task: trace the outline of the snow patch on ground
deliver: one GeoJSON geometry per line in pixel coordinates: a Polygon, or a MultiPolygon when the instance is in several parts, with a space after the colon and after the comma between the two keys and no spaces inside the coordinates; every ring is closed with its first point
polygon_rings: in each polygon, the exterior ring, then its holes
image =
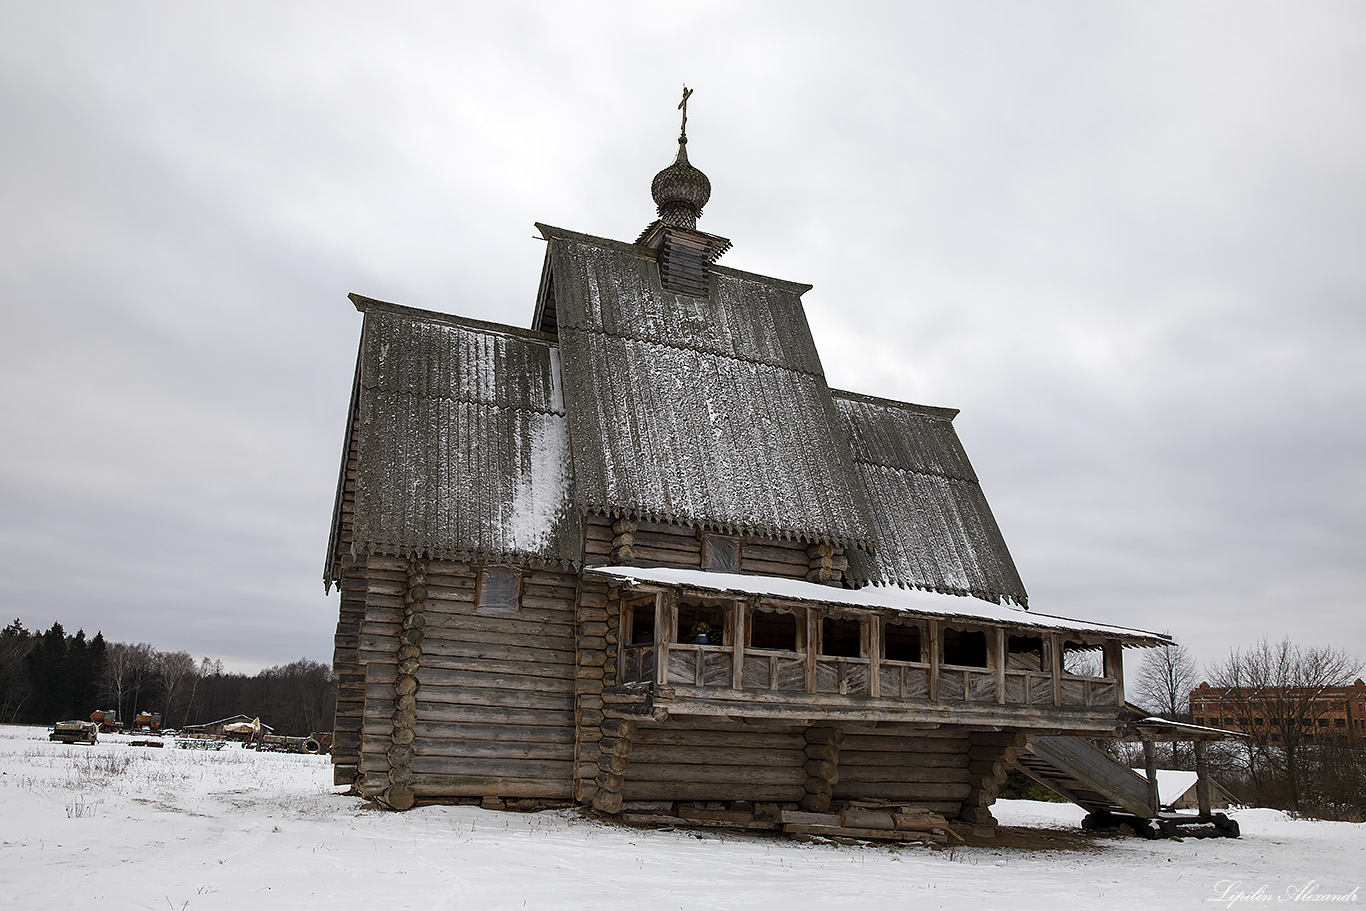
{"type": "MultiPolygon", "coordinates": [[[[49,743],[42,728],[0,727],[0,880],[7,909],[63,909],[363,908],[368,909],[822,909],[826,908],[1067,909],[1118,907],[1217,908],[1346,894],[1366,892],[1366,825],[1297,820],[1269,809],[1236,811],[1244,838],[1176,842],[1093,836],[1084,850],[1029,850],[994,848],[801,844],[777,838],[637,830],[589,821],[570,811],[515,815],[464,807],[422,807],[404,814],[382,812],[332,786],[328,756],[256,753],[233,746],[217,752],[133,747],[127,738],[102,737],[94,746],[49,743]]],[[[1004,825],[1076,833],[1083,811],[1070,805],[1002,800],[993,810],[1004,825]]]]}

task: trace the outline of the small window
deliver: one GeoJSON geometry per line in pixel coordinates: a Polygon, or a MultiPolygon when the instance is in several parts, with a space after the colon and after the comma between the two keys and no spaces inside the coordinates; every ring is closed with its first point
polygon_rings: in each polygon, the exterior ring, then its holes
{"type": "Polygon", "coordinates": [[[944,664],[968,667],[987,667],[987,649],[985,633],[978,631],[970,631],[945,628],[943,632],[943,646],[944,664]]]}
{"type": "Polygon", "coordinates": [[[520,605],[521,584],[522,574],[520,568],[506,565],[487,565],[482,568],[479,580],[476,608],[480,610],[499,611],[517,611],[520,605]]]}
{"type": "Polygon", "coordinates": [[[883,629],[883,657],[888,660],[897,661],[922,662],[921,641],[921,631],[918,625],[888,622],[883,629]]]}
{"type": "Polygon", "coordinates": [[[752,616],[750,627],[750,647],[758,649],[797,651],[797,619],[793,614],[771,611],[755,610],[752,616]]]}
{"type": "Polygon", "coordinates": [[[655,640],[655,606],[653,601],[634,604],[631,608],[631,629],[630,644],[653,644],[655,640]]]}
{"type": "Polygon", "coordinates": [[[711,572],[740,573],[740,541],[737,537],[704,533],[702,537],[702,569],[711,572]]]}
{"type": "Polygon", "coordinates": [[[826,656],[845,657],[859,657],[861,653],[861,622],[858,620],[827,617],[822,620],[822,633],[821,654],[826,656]]]}
{"type": "Polygon", "coordinates": [[[675,642],[718,645],[723,644],[728,624],[726,607],[721,606],[687,602],[680,602],[677,611],[677,624],[674,637],[675,642]]]}

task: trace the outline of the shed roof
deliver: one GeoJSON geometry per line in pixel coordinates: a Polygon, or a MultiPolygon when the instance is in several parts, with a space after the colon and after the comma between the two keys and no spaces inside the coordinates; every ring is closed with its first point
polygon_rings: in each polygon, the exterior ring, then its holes
{"type": "Polygon", "coordinates": [[[854,459],[859,492],[867,504],[877,553],[849,553],[851,582],[889,584],[1027,605],[1027,594],[971,464],[951,423],[957,410],[927,407],[835,390],[834,397],[854,459]]]}
{"type": "Polygon", "coordinates": [[[789,578],[720,573],[697,570],[611,566],[595,566],[585,568],[585,573],[622,581],[633,587],[648,587],[723,594],[757,596],[842,607],[878,608],[903,612],[918,616],[999,624],[1067,633],[1089,634],[1119,639],[1127,645],[1149,647],[1171,644],[1171,638],[1165,634],[1049,615],[993,603],[976,598],[912,589],[873,587],[851,590],[789,578]]]}
{"type": "Polygon", "coordinates": [[[711,293],[705,298],[671,293],[662,287],[656,262],[646,249],[538,224],[548,241],[558,329],[561,345],[577,506],[583,511],[634,516],[817,542],[830,541],[870,549],[870,527],[857,486],[853,462],[799,299],[806,286],[718,267],[710,268],[711,293]]]}
{"type": "Polygon", "coordinates": [[[352,299],[365,316],[360,357],[358,467],[353,540],[357,547],[380,553],[460,559],[475,555],[488,559],[573,564],[579,559],[578,524],[572,507],[568,439],[557,350],[553,336],[398,306],[354,295],[352,299]]]}

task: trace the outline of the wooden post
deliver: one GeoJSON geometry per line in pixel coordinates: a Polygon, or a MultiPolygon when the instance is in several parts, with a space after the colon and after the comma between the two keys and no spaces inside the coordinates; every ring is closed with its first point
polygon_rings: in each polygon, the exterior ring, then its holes
{"type": "Polygon", "coordinates": [[[869,660],[869,697],[880,697],[880,680],[881,638],[883,619],[875,614],[869,616],[867,626],[868,632],[867,636],[868,644],[867,656],[869,660]]]}
{"type": "Polygon", "coordinates": [[[1006,634],[1004,628],[998,627],[996,631],[995,657],[996,665],[996,676],[997,704],[1006,704],[1006,634]]]}
{"type": "Polygon", "coordinates": [[[940,632],[939,621],[932,619],[928,621],[929,635],[930,664],[928,682],[928,693],[930,701],[934,702],[938,700],[938,681],[940,661],[940,632]]]}
{"type": "Polygon", "coordinates": [[[1148,800],[1151,811],[1152,818],[1158,818],[1160,811],[1160,793],[1158,783],[1155,743],[1149,739],[1143,739],[1143,747],[1148,790],[1148,800]]]}
{"type": "Polygon", "coordinates": [[[655,611],[655,646],[656,684],[663,686],[667,684],[669,659],[668,654],[669,643],[672,626],[670,621],[675,599],[673,592],[660,592],[656,594],[655,611]]]}
{"type": "Polygon", "coordinates": [[[1122,644],[1117,640],[1105,640],[1103,645],[1104,665],[1105,676],[1113,678],[1115,682],[1115,704],[1122,708],[1125,704],[1123,674],[1122,644]]]}
{"type": "Polygon", "coordinates": [[[1052,676],[1053,704],[1059,707],[1062,703],[1062,694],[1061,679],[1063,659],[1063,651],[1061,643],[1056,634],[1050,634],[1049,639],[1050,660],[1052,676]]]}
{"type": "Polygon", "coordinates": [[[1209,776],[1206,748],[1207,744],[1202,740],[1196,740],[1194,744],[1194,750],[1197,780],[1196,785],[1199,816],[1208,818],[1211,814],[1212,798],[1212,783],[1209,776]]]}
{"type": "MultiPolygon", "coordinates": [[[[747,622],[747,613],[750,607],[743,601],[736,601],[733,608],[732,629],[732,687],[740,690],[743,686],[743,672],[744,650],[747,622]]],[[[752,603],[757,607],[758,602],[757,596],[752,603]]]]}
{"type": "Polygon", "coordinates": [[[811,694],[816,693],[816,671],[821,619],[814,610],[807,608],[805,612],[806,616],[806,693],[811,694]]]}

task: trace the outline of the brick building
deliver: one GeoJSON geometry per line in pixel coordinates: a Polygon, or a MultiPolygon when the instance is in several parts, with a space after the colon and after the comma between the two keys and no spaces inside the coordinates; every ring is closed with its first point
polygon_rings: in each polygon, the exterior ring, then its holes
{"type": "Polygon", "coordinates": [[[1310,730],[1305,736],[1308,741],[1325,741],[1366,740],[1366,682],[1358,678],[1351,686],[1315,688],[1311,691],[1292,688],[1238,689],[1214,687],[1203,681],[1190,695],[1190,711],[1194,724],[1239,731],[1250,734],[1269,731],[1272,743],[1279,740],[1277,719],[1296,712],[1310,730]]]}

